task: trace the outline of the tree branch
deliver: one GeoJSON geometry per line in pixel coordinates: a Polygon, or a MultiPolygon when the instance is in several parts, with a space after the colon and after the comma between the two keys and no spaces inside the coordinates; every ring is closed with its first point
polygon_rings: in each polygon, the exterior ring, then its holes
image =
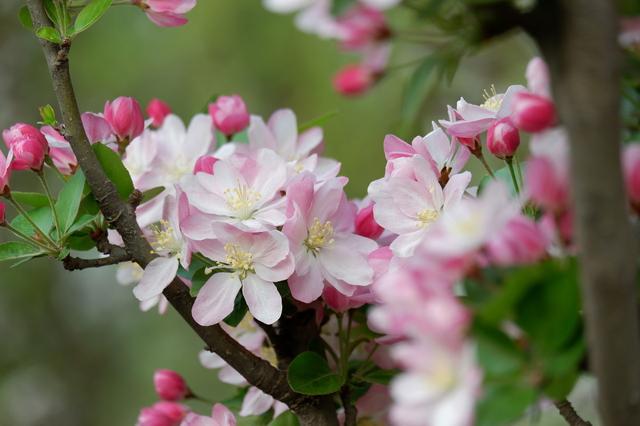
{"type": "Polygon", "coordinates": [[[592,426],[591,423],[582,419],[575,410],[569,401],[565,399],[566,400],[557,401],[553,403],[557,408],[560,414],[570,426],[592,426]]]}
{"type": "Polygon", "coordinates": [[[125,252],[118,255],[111,255],[103,258],[91,259],[86,259],[74,257],[70,255],[63,259],[63,264],[65,269],[70,271],[101,267],[105,266],[114,265],[131,260],[131,256],[127,253],[125,252]]]}
{"type": "MultiPolygon", "coordinates": [[[[144,268],[153,258],[152,249],[144,237],[137,223],[135,212],[136,196],[130,204],[121,200],[113,184],[106,175],[95,155],[85,134],[69,71],[68,55],[70,46],[68,41],[59,46],[39,38],[45,56],[65,127],[65,132],[80,166],[107,222],[113,224],[123,239],[126,252],[135,262],[144,268]]],[[[326,403],[326,398],[307,397],[294,392],[289,388],[286,378],[286,373],[275,368],[265,361],[245,349],[218,326],[202,327],[194,321],[191,314],[193,300],[186,286],[177,277],[164,291],[164,295],[185,320],[210,348],[247,379],[252,384],[264,392],[285,403],[299,416],[302,425],[319,425],[336,426],[337,422],[334,409],[326,403]]],[[[46,14],[41,0],[25,0],[36,30],[51,23],[46,14]]],[[[112,246],[104,245],[104,249],[114,250],[112,246]]]]}

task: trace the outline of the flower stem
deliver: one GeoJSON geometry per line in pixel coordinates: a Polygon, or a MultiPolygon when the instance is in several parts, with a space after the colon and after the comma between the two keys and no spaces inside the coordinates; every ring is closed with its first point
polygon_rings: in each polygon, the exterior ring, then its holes
{"type": "Polygon", "coordinates": [[[471,151],[480,161],[490,176],[494,179],[496,179],[496,177],[493,171],[487,162],[486,159],[483,154],[482,150],[479,148],[480,149],[475,149],[471,151]]]}
{"type": "Polygon", "coordinates": [[[44,189],[49,202],[54,220],[55,225],[57,232],[57,238],[59,241],[62,237],[62,230],[57,212],[55,208],[55,204],[48,184],[47,183],[43,171],[38,171],[40,172],[36,173],[44,189]]]}
{"type": "Polygon", "coordinates": [[[20,238],[31,244],[33,244],[43,249],[49,253],[51,252],[51,247],[48,246],[23,233],[9,224],[10,223],[6,223],[0,226],[7,229],[14,234],[20,238]]]}
{"type": "Polygon", "coordinates": [[[508,156],[505,160],[509,170],[513,184],[517,194],[520,194],[520,190],[517,177],[514,169],[513,162],[513,158],[508,156]]]}

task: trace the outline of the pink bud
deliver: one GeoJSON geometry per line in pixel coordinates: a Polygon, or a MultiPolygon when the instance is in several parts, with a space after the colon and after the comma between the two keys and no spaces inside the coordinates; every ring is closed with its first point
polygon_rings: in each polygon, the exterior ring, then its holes
{"type": "Polygon", "coordinates": [[[164,370],[157,370],[154,374],[154,384],[156,392],[160,398],[170,401],[176,401],[184,399],[189,394],[189,390],[185,381],[180,374],[176,373],[175,371],[163,369],[164,370]]]}
{"type": "Polygon", "coordinates": [[[186,24],[189,21],[185,18],[184,14],[190,11],[196,4],[196,0],[132,0],[133,4],[138,4],[145,12],[150,20],[157,25],[163,27],[174,27],[186,24]]]}
{"type": "Polygon", "coordinates": [[[527,132],[534,133],[542,131],[552,126],[556,120],[556,113],[554,103],[548,98],[528,92],[520,92],[515,95],[513,103],[513,110],[511,115],[511,119],[515,126],[519,129],[527,132]]]}
{"type": "Polygon", "coordinates": [[[11,174],[11,164],[13,160],[13,154],[11,150],[7,158],[5,158],[4,154],[0,150],[0,195],[3,195],[9,188],[9,182],[11,174]]]}
{"type": "Polygon", "coordinates": [[[219,160],[215,157],[210,155],[206,155],[199,157],[195,164],[193,173],[196,174],[200,172],[209,174],[213,174],[214,164],[219,160]]]}
{"type": "Polygon", "coordinates": [[[546,254],[546,247],[547,241],[541,229],[537,226],[535,222],[528,218],[523,216],[517,216],[508,222],[506,226],[493,238],[488,243],[486,249],[490,260],[496,264],[502,266],[507,266],[531,263],[538,261],[546,254]]]}
{"type": "Polygon", "coordinates": [[[113,101],[105,103],[104,112],[104,117],[110,125],[113,132],[119,139],[127,139],[131,140],[140,135],[144,129],[144,117],[140,105],[134,98],[128,97],[119,97],[113,101]]]}
{"type": "Polygon", "coordinates": [[[153,126],[158,127],[162,126],[163,122],[167,115],[171,114],[171,109],[168,104],[154,97],[148,104],[146,110],[147,114],[152,120],[153,126]]]}
{"type": "Polygon", "coordinates": [[[152,408],[157,411],[162,413],[173,421],[175,422],[179,422],[185,417],[187,409],[181,404],[171,401],[161,401],[154,404],[152,408]]]}
{"type": "Polygon", "coordinates": [[[513,124],[509,118],[505,117],[494,122],[489,128],[487,134],[487,146],[490,152],[497,157],[502,159],[512,157],[515,153],[520,143],[520,138],[518,130],[513,124]]]}
{"type": "Polygon", "coordinates": [[[81,115],[81,119],[86,134],[91,144],[99,142],[105,143],[115,138],[110,125],[101,114],[97,114],[89,112],[86,112],[81,115]]]}
{"type": "Polygon", "coordinates": [[[373,213],[374,203],[369,203],[369,205],[361,209],[357,214],[355,220],[355,233],[362,236],[373,239],[377,239],[382,234],[384,230],[375,220],[373,213]]]}
{"type": "Polygon", "coordinates": [[[367,91],[373,84],[375,80],[373,73],[366,67],[359,65],[348,65],[336,74],[333,81],[334,88],[339,93],[346,96],[352,96],[359,95],[367,91]]]}
{"type": "Polygon", "coordinates": [[[137,420],[136,426],[178,426],[180,422],[174,422],[171,418],[161,411],[153,407],[142,408],[137,420]]]}
{"type": "Polygon", "coordinates": [[[374,8],[358,4],[338,19],[338,24],[343,33],[341,40],[341,45],[344,49],[351,50],[363,49],[372,43],[378,42],[388,38],[391,34],[386,22],[384,14],[379,10],[374,8]]]}
{"type": "Polygon", "coordinates": [[[624,175],[627,193],[632,205],[640,207],[640,143],[626,145],[623,152],[623,165],[624,175]]]}
{"type": "Polygon", "coordinates": [[[0,201],[0,225],[1,225],[5,224],[6,220],[5,216],[6,208],[5,204],[4,203],[0,201]]]}
{"type": "Polygon", "coordinates": [[[17,123],[8,129],[4,130],[2,135],[6,145],[10,148],[13,153],[13,160],[10,167],[15,170],[41,170],[43,165],[45,156],[48,151],[48,144],[43,134],[36,128],[30,125],[22,123],[17,123]]]}
{"type": "Polygon", "coordinates": [[[209,104],[209,113],[213,121],[214,125],[219,131],[228,136],[238,133],[245,129],[249,125],[250,119],[246,105],[241,97],[237,95],[221,96],[213,103],[209,104]]]}
{"type": "Polygon", "coordinates": [[[73,174],[77,167],[78,163],[69,143],[60,133],[50,126],[45,126],[41,128],[42,135],[44,135],[49,145],[49,155],[55,166],[63,175],[68,176],[73,174]]]}

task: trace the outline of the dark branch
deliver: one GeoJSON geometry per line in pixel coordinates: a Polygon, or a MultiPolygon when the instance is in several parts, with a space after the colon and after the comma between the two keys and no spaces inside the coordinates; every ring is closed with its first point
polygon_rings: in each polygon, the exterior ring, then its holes
{"type": "Polygon", "coordinates": [[[65,269],[70,271],[101,267],[118,264],[124,262],[130,261],[133,259],[125,252],[118,255],[111,255],[103,258],[91,259],[86,259],[69,256],[63,259],[63,264],[65,269]]]}
{"type": "MultiPolygon", "coordinates": [[[[70,44],[57,45],[39,38],[45,56],[65,127],[65,132],[80,166],[107,222],[115,227],[123,239],[126,251],[133,261],[144,267],[154,258],[151,247],[144,237],[137,223],[135,213],[136,196],[131,203],[121,201],[113,183],[109,180],[97,159],[86,136],[81,120],[78,106],[70,76],[68,58],[70,44]]],[[[239,344],[218,326],[204,327],[196,324],[191,315],[193,300],[186,286],[177,278],[165,289],[164,294],[172,305],[208,346],[248,380],[253,385],[290,406],[292,410],[298,414],[303,425],[337,425],[335,410],[327,405],[324,398],[313,398],[297,394],[290,390],[286,378],[286,373],[273,367],[269,363],[254,355],[239,344]]],[[[26,0],[35,29],[52,25],[44,10],[42,0],[26,0]]],[[[114,255],[115,246],[107,245],[103,242],[101,251],[107,251],[114,255]]]]}
{"type": "Polygon", "coordinates": [[[357,422],[357,408],[352,404],[351,399],[351,394],[349,386],[345,385],[342,389],[340,395],[345,415],[344,426],[356,426],[357,422]]]}
{"type": "Polygon", "coordinates": [[[565,399],[565,400],[555,402],[554,404],[557,408],[560,414],[570,426],[592,426],[591,423],[582,419],[575,410],[569,401],[565,399]]]}

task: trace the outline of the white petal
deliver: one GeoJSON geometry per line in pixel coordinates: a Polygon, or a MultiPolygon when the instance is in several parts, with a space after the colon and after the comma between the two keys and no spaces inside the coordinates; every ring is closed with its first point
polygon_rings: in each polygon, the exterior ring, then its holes
{"type": "Polygon", "coordinates": [[[216,273],[208,280],[199,292],[192,309],[192,314],[195,321],[202,325],[212,325],[220,322],[233,311],[236,296],[242,285],[236,274],[226,273],[216,273]]]}
{"type": "Polygon", "coordinates": [[[243,400],[240,416],[261,415],[270,409],[273,404],[274,400],[270,395],[266,394],[257,388],[252,386],[248,391],[243,400]]]}
{"type": "Polygon", "coordinates": [[[242,288],[244,296],[250,312],[256,319],[266,324],[272,324],[280,318],[282,311],[282,299],[275,285],[271,282],[265,281],[254,274],[250,274],[242,281],[242,288]]]}
{"type": "Polygon", "coordinates": [[[141,301],[145,301],[153,298],[161,294],[162,292],[171,282],[175,278],[179,265],[177,258],[173,257],[171,258],[159,257],[152,260],[147,266],[139,283],[133,290],[134,296],[141,301]]]}

